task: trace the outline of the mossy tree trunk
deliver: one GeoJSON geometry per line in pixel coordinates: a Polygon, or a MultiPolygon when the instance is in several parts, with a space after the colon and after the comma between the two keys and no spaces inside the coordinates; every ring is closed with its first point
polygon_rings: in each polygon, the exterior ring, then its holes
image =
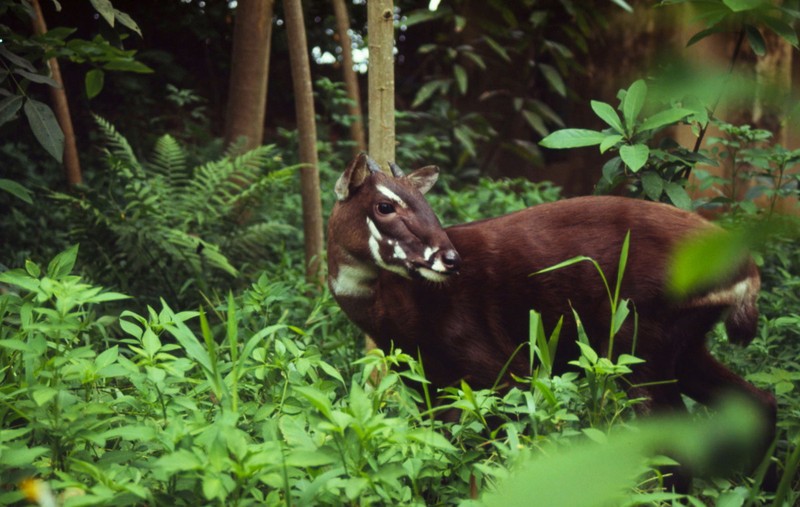
{"type": "MultiPolygon", "coordinates": [[[[57,58],[49,58],[48,63],[52,78],[60,87],[50,87],[50,92],[54,113],[64,135],[64,141],[63,162],[66,180],[70,187],[82,183],[82,173],[79,161],[75,135],[64,85],[57,58]]],[[[34,33],[41,35],[47,32],[47,28],[40,5],[39,0],[32,0],[31,4],[34,14],[32,21],[34,33]]]]}
{"type": "Polygon", "coordinates": [[[301,169],[301,187],[303,214],[306,269],[306,281],[322,285],[323,281],[321,263],[323,248],[323,235],[318,160],[316,145],[317,138],[315,122],[315,113],[309,60],[301,0],[283,0],[287,30],[291,70],[295,99],[297,123],[299,134],[299,142],[300,160],[303,165],[301,169]]]}
{"type": "Polygon", "coordinates": [[[354,66],[352,54],[352,42],[349,34],[350,28],[349,17],[344,0],[332,0],[337,24],[337,32],[342,49],[342,63],[343,77],[348,97],[351,102],[348,109],[353,120],[350,126],[351,137],[355,144],[353,150],[354,155],[366,150],[366,145],[358,81],[354,66]]]}
{"type": "Polygon", "coordinates": [[[261,145],[263,141],[264,120],[266,111],[270,51],[274,0],[239,0],[235,13],[229,94],[226,112],[225,139],[226,145],[230,145],[242,138],[246,139],[241,149],[245,151],[261,145]]]}

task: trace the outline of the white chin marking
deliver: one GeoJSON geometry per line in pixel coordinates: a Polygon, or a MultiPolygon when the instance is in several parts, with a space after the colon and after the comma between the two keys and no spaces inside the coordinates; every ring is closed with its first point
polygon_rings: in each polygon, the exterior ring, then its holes
{"type": "Polygon", "coordinates": [[[419,268],[418,272],[421,276],[427,280],[434,282],[440,283],[446,281],[449,276],[444,274],[443,273],[426,268],[419,268]]]}

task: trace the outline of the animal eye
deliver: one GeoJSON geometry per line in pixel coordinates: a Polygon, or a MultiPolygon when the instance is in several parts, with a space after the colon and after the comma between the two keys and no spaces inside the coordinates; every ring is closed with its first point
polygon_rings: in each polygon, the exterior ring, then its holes
{"type": "Polygon", "coordinates": [[[379,214],[383,215],[387,215],[395,213],[395,207],[391,204],[386,202],[382,202],[377,204],[376,208],[379,214]]]}

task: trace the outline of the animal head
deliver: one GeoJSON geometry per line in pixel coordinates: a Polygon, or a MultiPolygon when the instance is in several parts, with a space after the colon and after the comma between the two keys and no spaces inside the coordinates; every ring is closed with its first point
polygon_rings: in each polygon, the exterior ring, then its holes
{"type": "MultiPolygon", "coordinates": [[[[459,270],[460,258],[435,214],[423,196],[435,183],[438,177],[438,167],[427,166],[405,175],[396,165],[390,164],[393,176],[383,173],[377,164],[364,153],[350,163],[335,185],[337,201],[329,222],[329,242],[341,252],[362,263],[368,262],[406,278],[420,278],[435,282],[442,282],[459,270]]],[[[337,254],[333,248],[329,248],[329,256],[337,254]]]]}

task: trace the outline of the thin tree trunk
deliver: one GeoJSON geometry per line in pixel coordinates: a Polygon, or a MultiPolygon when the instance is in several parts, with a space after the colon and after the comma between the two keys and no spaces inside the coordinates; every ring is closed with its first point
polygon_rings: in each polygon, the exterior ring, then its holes
{"type": "MultiPolygon", "coordinates": [[[[385,171],[389,171],[388,162],[395,162],[395,114],[394,91],[394,58],[393,54],[394,36],[394,12],[392,0],[367,0],[369,57],[368,80],[369,154],[380,166],[385,171]]],[[[378,346],[370,337],[366,335],[365,346],[367,351],[374,349],[378,346]]],[[[377,384],[382,373],[376,373],[372,380],[377,384]]]]}
{"type": "Polygon", "coordinates": [[[243,151],[249,150],[262,144],[267,95],[270,51],[274,0],[239,0],[236,8],[233,38],[232,62],[226,118],[225,145],[231,145],[243,137],[247,140],[242,147],[243,151]]]}
{"type": "Polygon", "coordinates": [[[361,106],[358,80],[354,68],[352,53],[352,42],[349,34],[350,26],[348,15],[344,0],[332,0],[336,19],[338,36],[342,49],[342,57],[343,77],[348,97],[350,100],[349,111],[353,119],[350,127],[351,137],[355,144],[353,150],[354,156],[366,150],[366,145],[361,106]]]}
{"type": "MultiPolygon", "coordinates": [[[[63,161],[66,179],[69,186],[73,186],[82,183],[82,174],[77,150],[75,134],[59,65],[55,57],[47,61],[51,72],[51,77],[60,87],[49,87],[55,115],[64,135],[64,146],[63,161]]],[[[34,32],[39,35],[46,33],[47,29],[41,8],[38,0],[32,0],[31,4],[34,10],[34,15],[32,22],[34,32]]]]}
{"type": "Polygon", "coordinates": [[[306,281],[322,285],[323,281],[321,262],[323,247],[323,235],[320,190],[316,144],[317,139],[315,121],[315,113],[309,61],[301,0],[283,0],[286,21],[292,78],[295,97],[297,123],[299,132],[300,160],[304,165],[301,169],[301,188],[303,212],[306,271],[306,281]]]}
{"type": "Polygon", "coordinates": [[[368,16],[369,67],[368,75],[369,95],[369,152],[371,157],[379,163],[383,170],[388,171],[388,162],[395,162],[395,121],[393,44],[394,40],[394,12],[392,0],[370,0],[367,2],[368,16]]]}

